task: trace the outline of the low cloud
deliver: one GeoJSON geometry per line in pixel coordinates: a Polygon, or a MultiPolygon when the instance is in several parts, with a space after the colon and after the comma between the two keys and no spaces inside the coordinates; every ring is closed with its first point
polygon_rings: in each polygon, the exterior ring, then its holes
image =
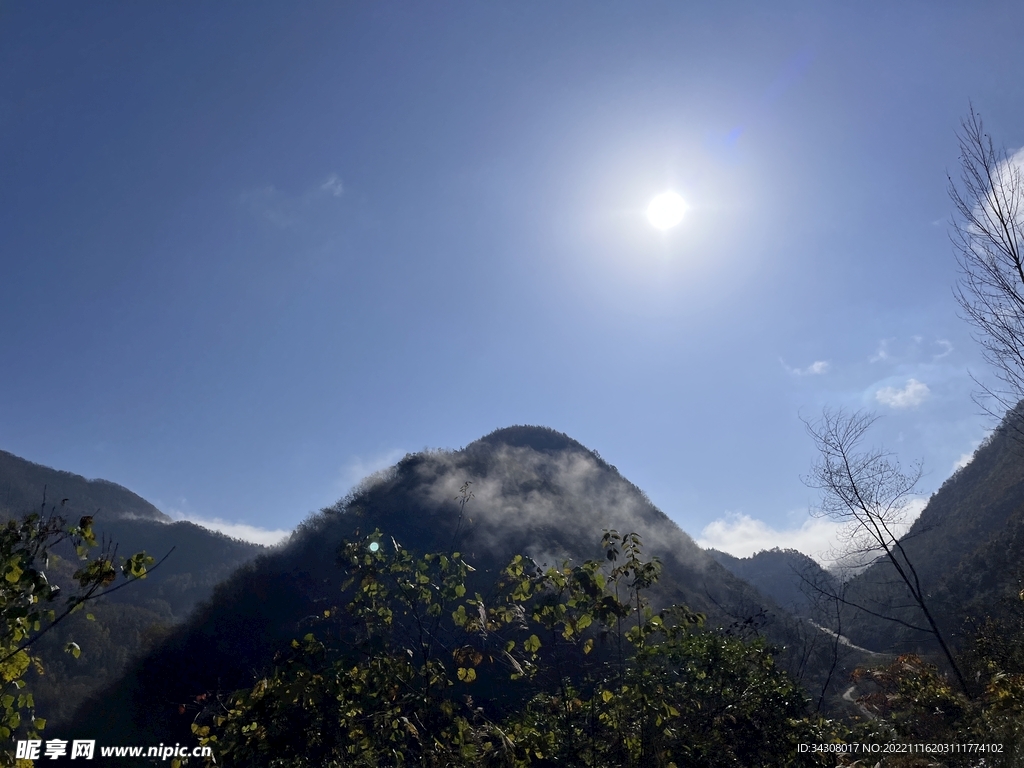
{"type": "Polygon", "coordinates": [[[666,516],[658,512],[642,492],[615,472],[611,472],[589,452],[569,450],[553,454],[523,446],[500,445],[495,447],[469,445],[464,452],[431,452],[415,471],[422,484],[420,490],[433,504],[444,505],[454,512],[462,483],[471,478],[474,498],[466,507],[466,533],[476,541],[492,547],[506,547],[509,541],[526,539],[524,552],[540,563],[559,563],[566,542],[585,543],[599,556],[601,529],[613,528],[621,532],[635,531],[642,534],[646,553],[701,565],[705,562],[693,540],[666,516]],[[479,475],[480,461],[486,457],[487,472],[479,475]]]}
{"type": "MultiPolygon", "coordinates": [[[[846,523],[826,518],[809,516],[798,528],[777,529],[760,520],[741,513],[726,513],[726,515],[705,526],[697,540],[700,546],[719,550],[737,557],[749,557],[761,551],[776,548],[798,550],[827,567],[834,567],[838,564],[848,567],[863,564],[877,557],[878,551],[868,551],[855,531],[846,523]]],[[[927,503],[925,499],[911,499],[906,505],[902,521],[890,527],[898,538],[908,531],[927,503]]]]}
{"type": "Polygon", "coordinates": [[[720,518],[705,526],[697,540],[699,546],[720,550],[737,557],[749,557],[761,551],[777,547],[785,549],[796,549],[822,563],[830,562],[828,554],[833,547],[843,526],[831,520],[822,518],[808,518],[800,527],[781,530],[774,528],[763,521],[740,513],[727,513],[724,518],[720,518]]]}
{"type": "Polygon", "coordinates": [[[227,521],[219,518],[204,518],[191,513],[171,509],[168,514],[176,521],[187,521],[209,530],[219,532],[230,537],[265,546],[273,546],[283,542],[291,535],[292,530],[276,529],[267,529],[243,523],[227,521]]]}
{"type": "Polygon", "coordinates": [[[883,387],[876,391],[875,397],[878,402],[895,409],[904,409],[918,407],[929,396],[930,391],[927,385],[915,379],[911,378],[901,390],[894,387],[883,387]]]}

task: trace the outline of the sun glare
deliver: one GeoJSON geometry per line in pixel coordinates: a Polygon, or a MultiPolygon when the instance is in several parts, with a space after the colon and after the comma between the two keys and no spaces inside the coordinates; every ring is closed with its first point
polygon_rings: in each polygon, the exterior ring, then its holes
{"type": "Polygon", "coordinates": [[[679,224],[682,220],[689,207],[683,198],[674,191],[667,191],[653,198],[647,209],[647,217],[650,223],[655,227],[662,230],[667,230],[679,224]]]}

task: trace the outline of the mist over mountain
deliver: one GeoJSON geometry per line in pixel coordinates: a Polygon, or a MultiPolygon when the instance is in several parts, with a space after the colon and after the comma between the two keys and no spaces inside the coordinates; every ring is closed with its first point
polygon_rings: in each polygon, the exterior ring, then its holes
{"type": "Polygon", "coordinates": [[[805,627],[718,563],[600,456],[563,434],[541,427],[513,427],[497,431],[457,451],[435,451],[408,455],[393,468],[377,473],[344,499],[303,523],[286,546],[268,553],[236,572],[190,620],[134,666],[124,680],[81,709],[74,732],[100,735],[110,743],[187,740],[191,720],[179,714],[179,706],[209,691],[228,691],[248,685],[293,638],[301,637],[324,609],[342,602],[335,558],[341,540],[378,529],[414,552],[446,551],[455,545],[475,569],[468,588],[485,593],[513,554],[525,553],[541,565],[603,557],[599,542],[605,528],[641,534],[646,555],[661,558],[665,568],[651,598],[656,605],[684,604],[707,615],[710,627],[727,627],[754,617],[766,633],[791,654],[806,640],[805,627]],[[457,500],[466,482],[473,495],[463,513],[457,500]]]}

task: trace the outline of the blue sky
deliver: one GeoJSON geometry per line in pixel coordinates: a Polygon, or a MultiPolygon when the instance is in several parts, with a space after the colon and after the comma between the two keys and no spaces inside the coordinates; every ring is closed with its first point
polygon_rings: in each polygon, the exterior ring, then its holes
{"type": "Polygon", "coordinates": [[[999,144],[1024,145],[1023,51],[1018,38],[1024,7],[1010,3],[65,3],[0,4],[0,447],[39,463],[124,484],[174,515],[281,531],[343,495],[361,475],[424,447],[458,448],[498,427],[525,422],[553,426],[600,452],[693,536],[737,551],[779,544],[813,549],[828,530],[807,523],[814,494],[801,483],[814,454],[801,422],[828,405],[879,411],[876,439],[926,468],[922,491],[933,492],[992,425],[971,401],[970,372],[987,377],[967,327],[956,316],[946,174],[957,170],[956,128],[972,102],[999,144]],[[691,206],[681,226],[660,233],[643,216],[650,199],[674,188],[691,206]]]}

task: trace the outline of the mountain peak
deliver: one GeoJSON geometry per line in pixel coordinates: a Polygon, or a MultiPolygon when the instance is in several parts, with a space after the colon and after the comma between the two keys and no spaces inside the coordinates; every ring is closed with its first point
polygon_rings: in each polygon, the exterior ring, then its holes
{"type": "Polygon", "coordinates": [[[540,452],[553,453],[568,450],[591,452],[582,444],[563,433],[548,427],[529,425],[516,425],[495,430],[471,444],[496,447],[503,445],[513,447],[528,447],[540,452]]]}

